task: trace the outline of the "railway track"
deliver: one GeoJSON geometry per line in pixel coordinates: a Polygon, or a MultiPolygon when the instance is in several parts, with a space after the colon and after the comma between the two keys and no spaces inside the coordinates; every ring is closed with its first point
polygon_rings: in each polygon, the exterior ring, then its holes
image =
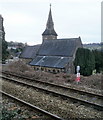
{"type": "Polygon", "coordinates": [[[63,85],[60,85],[52,83],[39,80],[34,79],[29,77],[18,75],[13,73],[9,73],[4,71],[2,71],[2,73],[8,76],[9,74],[9,78],[11,76],[13,76],[17,78],[23,79],[28,81],[32,81],[34,84],[34,82],[37,83],[47,86],[57,87],[58,88],[62,88],[66,90],[70,90],[74,92],[78,92],[82,94],[87,94],[91,96],[95,96],[99,97],[103,99],[103,94],[100,93],[96,94],[96,93],[83,90],[82,90],[75,88],[71,87],[73,88],[69,87],[71,86],[67,87],[63,85]]]}
{"type": "Polygon", "coordinates": [[[27,107],[34,109],[32,110],[37,110],[39,112],[48,116],[49,117],[51,117],[48,119],[53,120],[55,120],[53,119],[58,120],[62,120],[64,119],[56,115],[42,109],[27,102],[22,100],[7,93],[3,91],[0,91],[1,94],[13,99],[14,100],[18,102],[23,104],[24,105],[29,106],[27,107]]]}
{"type": "Polygon", "coordinates": [[[84,92],[86,91],[81,91],[74,89],[63,86],[53,84],[41,81],[36,80],[36,83],[39,83],[39,87],[38,85],[33,85],[35,84],[31,83],[30,82],[31,81],[35,82],[35,80],[29,78],[22,76],[24,77],[17,76],[19,75],[14,75],[15,77],[19,77],[19,79],[25,79],[29,81],[29,82],[29,83],[19,80],[17,80],[3,76],[0,76],[1,77],[4,79],[15,82],[19,84],[25,85],[31,87],[36,88],[34,89],[38,89],[47,93],[50,93],[56,96],[60,96],[61,97],[64,99],[71,99],[75,104],[75,102],[79,102],[84,105],[88,105],[93,107],[94,108],[98,109],[99,110],[103,110],[103,105],[101,104],[100,103],[102,103],[101,100],[103,97],[103,96],[99,94],[90,93],[84,92]],[[74,95],[65,94],[61,93],[61,90],[59,89],[62,89],[66,92],[71,91],[73,92],[71,93],[76,92],[74,97],[74,95]],[[91,100],[91,102],[90,100],[91,98],[90,97],[91,95],[92,99],[94,98],[99,99],[99,103],[97,101],[97,103],[91,100]],[[47,86],[52,86],[52,89],[47,89],[47,86]],[[42,88],[41,86],[40,83],[41,84],[43,84],[42,88]],[[86,99],[87,95],[89,99],[86,99]],[[55,89],[56,87],[56,91],[55,89]],[[58,87],[58,91],[57,89],[58,87]],[[59,92],[56,92],[57,91],[59,92]],[[84,94],[86,95],[83,95],[84,94]],[[80,97],[77,97],[78,96],[80,97]]]}

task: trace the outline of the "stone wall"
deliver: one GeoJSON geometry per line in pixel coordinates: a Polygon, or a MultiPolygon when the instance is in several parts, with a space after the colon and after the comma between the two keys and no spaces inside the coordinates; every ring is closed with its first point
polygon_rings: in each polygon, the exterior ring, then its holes
{"type": "Polygon", "coordinates": [[[46,35],[42,36],[42,39],[45,40],[50,40],[57,39],[57,36],[53,35],[46,35]]]}
{"type": "Polygon", "coordinates": [[[65,69],[53,68],[45,67],[35,66],[31,66],[34,67],[34,70],[38,70],[47,72],[56,73],[65,72],[65,69]]]}

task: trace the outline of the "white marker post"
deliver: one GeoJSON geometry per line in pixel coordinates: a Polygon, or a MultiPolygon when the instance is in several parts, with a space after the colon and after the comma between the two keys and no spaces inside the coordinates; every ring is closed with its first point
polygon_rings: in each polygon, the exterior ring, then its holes
{"type": "Polygon", "coordinates": [[[80,66],[77,66],[77,72],[78,74],[80,70],[80,66]]]}
{"type": "Polygon", "coordinates": [[[76,82],[78,83],[80,80],[80,71],[79,73],[80,69],[80,66],[77,66],[77,71],[76,82]]]}

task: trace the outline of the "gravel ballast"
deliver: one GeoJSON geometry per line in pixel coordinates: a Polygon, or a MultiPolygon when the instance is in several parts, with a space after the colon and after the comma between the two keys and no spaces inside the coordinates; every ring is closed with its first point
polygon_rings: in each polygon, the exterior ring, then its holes
{"type": "Polygon", "coordinates": [[[49,94],[46,94],[42,92],[38,91],[34,89],[29,88],[22,86],[14,84],[16,83],[7,82],[9,81],[4,81],[2,86],[4,91],[9,93],[15,96],[16,96],[21,99],[26,100],[26,101],[50,112],[66,119],[69,118],[101,118],[102,112],[95,110],[92,108],[81,105],[76,103],[77,104],[73,104],[71,101],[67,100],[63,100],[58,97],[54,97],[49,94]]]}

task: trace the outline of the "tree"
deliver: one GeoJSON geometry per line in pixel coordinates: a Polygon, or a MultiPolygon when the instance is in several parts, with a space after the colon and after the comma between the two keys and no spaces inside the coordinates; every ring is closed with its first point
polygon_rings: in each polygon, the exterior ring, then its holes
{"type": "Polygon", "coordinates": [[[95,58],[95,68],[97,73],[101,73],[99,72],[103,71],[103,52],[102,51],[94,50],[93,51],[95,58]]]}
{"type": "Polygon", "coordinates": [[[76,56],[74,62],[75,69],[77,65],[78,66],[79,64],[80,68],[80,73],[85,76],[88,76],[92,74],[92,72],[95,68],[95,58],[93,52],[88,49],[80,48],[79,47],[76,53],[76,56]]]}
{"type": "Polygon", "coordinates": [[[6,62],[5,61],[7,58],[9,54],[9,52],[7,50],[8,45],[6,41],[4,40],[2,40],[2,62],[6,62]]]}

